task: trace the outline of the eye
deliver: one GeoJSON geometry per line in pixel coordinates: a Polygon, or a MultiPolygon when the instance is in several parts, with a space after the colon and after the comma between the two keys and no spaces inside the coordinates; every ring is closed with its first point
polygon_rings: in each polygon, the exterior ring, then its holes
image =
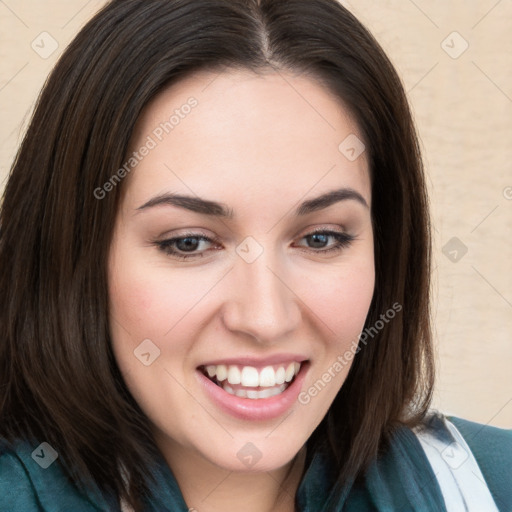
{"type": "Polygon", "coordinates": [[[155,243],[160,250],[166,254],[176,258],[185,260],[191,258],[203,257],[208,248],[209,245],[219,243],[215,239],[207,237],[202,234],[194,233],[190,233],[183,236],[156,242],[155,243]]]}
{"type": "MultiPolygon", "coordinates": [[[[307,248],[312,249],[314,253],[324,254],[339,251],[349,246],[354,241],[355,237],[347,233],[329,230],[320,230],[316,230],[304,236],[301,240],[306,240],[307,248]]],[[[304,245],[298,245],[302,247],[304,245]]]]}
{"type": "MultiPolygon", "coordinates": [[[[218,246],[212,250],[219,250],[220,241],[215,238],[211,238],[199,233],[187,233],[182,236],[154,242],[158,249],[171,257],[184,260],[203,257],[208,250],[213,248],[210,246],[218,246]]],[[[305,247],[305,249],[316,254],[322,254],[338,252],[347,247],[351,244],[355,237],[346,233],[336,231],[319,229],[304,236],[300,240],[305,240],[307,245],[298,244],[298,247],[305,247]]]]}

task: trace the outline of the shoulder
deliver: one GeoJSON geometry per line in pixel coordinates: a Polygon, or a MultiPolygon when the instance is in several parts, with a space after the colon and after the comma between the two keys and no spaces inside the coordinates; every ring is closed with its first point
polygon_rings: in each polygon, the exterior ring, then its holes
{"type": "Polygon", "coordinates": [[[16,448],[0,440],[0,509],[6,512],[13,512],[23,510],[27,512],[40,511],[41,509],[38,503],[37,495],[26,467],[16,452],[16,448]]]}
{"type": "Polygon", "coordinates": [[[58,512],[71,509],[75,512],[84,512],[104,510],[80,492],[67,476],[58,462],[58,454],[51,446],[46,443],[35,444],[25,440],[20,440],[10,443],[0,438],[0,511],[5,512],[58,512]]]}
{"type": "Polygon", "coordinates": [[[482,473],[501,511],[501,504],[508,510],[512,510],[512,474],[510,467],[512,460],[512,430],[478,423],[455,417],[448,417],[448,419],[458,430],[466,442],[475,458],[482,473]]]}
{"type": "Polygon", "coordinates": [[[446,416],[447,419],[456,426],[470,446],[474,449],[480,450],[482,447],[491,452],[492,456],[498,456],[507,455],[508,461],[512,455],[512,429],[506,429],[478,423],[452,416],[446,416]]]}
{"type": "Polygon", "coordinates": [[[491,509],[491,503],[487,504],[485,510],[510,510],[512,506],[512,475],[508,469],[512,460],[512,431],[478,423],[456,417],[434,413],[427,418],[422,426],[416,429],[415,432],[437,476],[444,495],[453,501],[458,499],[450,490],[457,489],[466,501],[485,500],[486,495],[495,502],[495,507],[491,509]]]}

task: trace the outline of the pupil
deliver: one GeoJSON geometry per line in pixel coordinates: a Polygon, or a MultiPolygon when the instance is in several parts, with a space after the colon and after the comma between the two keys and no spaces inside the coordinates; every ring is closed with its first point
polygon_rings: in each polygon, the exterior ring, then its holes
{"type": "Polygon", "coordinates": [[[310,236],[310,241],[312,242],[312,246],[318,248],[324,247],[326,245],[328,238],[328,236],[324,234],[314,234],[310,236]]]}
{"type": "Polygon", "coordinates": [[[177,241],[177,248],[182,251],[189,252],[193,251],[193,250],[197,249],[198,244],[199,242],[198,238],[194,237],[188,237],[190,238],[185,238],[177,241]]]}

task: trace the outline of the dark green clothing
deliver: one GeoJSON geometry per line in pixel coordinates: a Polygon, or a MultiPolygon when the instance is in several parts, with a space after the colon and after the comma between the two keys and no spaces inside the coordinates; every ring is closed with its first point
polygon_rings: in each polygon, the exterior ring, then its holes
{"type": "MultiPolygon", "coordinates": [[[[297,494],[300,512],[446,512],[443,496],[432,468],[415,434],[407,428],[401,428],[395,433],[389,450],[373,462],[362,485],[346,484],[339,498],[334,497],[332,492],[335,476],[327,459],[318,455],[313,460],[302,480],[297,494]]],[[[83,495],[67,478],[57,460],[46,469],[42,468],[32,456],[37,453],[44,460],[44,451],[35,452],[37,446],[21,441],[14,446],[0,445],[0,512],[91,512],[95,511],[120,512],[120,506],[115,497],[100,496],[99,492],[83,495]]],[[[457,418],[449,418],[462,434],[476,458],[499,512],[512,512],[512,431],[481,425],[457,418]]],[[[175,478],[162,457],[154,463],[157,481],[145,510],[149,512],[185,512],[189,510],[183,499],[175,478]]],[[[442,421],[436,428],[442,431],[442,421]]]]}

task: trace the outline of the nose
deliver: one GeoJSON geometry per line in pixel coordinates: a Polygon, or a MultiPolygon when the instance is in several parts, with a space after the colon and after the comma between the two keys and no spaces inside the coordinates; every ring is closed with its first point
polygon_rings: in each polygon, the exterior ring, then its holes
{"type": "Polygon", "coordinates": [[[280,341],[299,327],[301,320],[300,299],[294,291],[290,272],[279,266],[263,253],[255,262],[247,263],[241,259],[237,261],[227,284],[228,290],[228,299],[224,304],[222,319],[226,328],[233,332],[242,333],[251,337],[261,343],[272,343],[280,341]]]}

